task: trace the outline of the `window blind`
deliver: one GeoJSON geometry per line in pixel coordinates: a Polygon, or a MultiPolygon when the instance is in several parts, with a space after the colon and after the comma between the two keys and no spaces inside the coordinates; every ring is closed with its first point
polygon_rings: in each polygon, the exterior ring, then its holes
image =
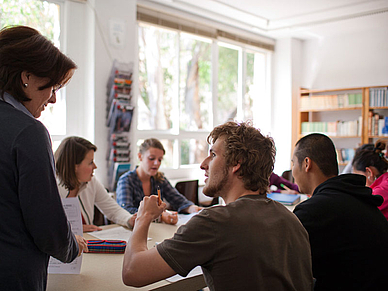
{"type": "Polygon", "coordinates": [[[263,41],[252,38],[249,38],[244,35],[241,35],[223,30],[197,22],[195,22],[189,19],[180,18],[175,15],[168,14],[164,12],[149,9],[141,6],[137,6],[137,20],[143,22],[152,24],[188,33],[195,34],[201,36],[215,39],[222,38],[232,40],[244,44],[265,49],[270,51],[274,51],[274,45],[263,41]]]}

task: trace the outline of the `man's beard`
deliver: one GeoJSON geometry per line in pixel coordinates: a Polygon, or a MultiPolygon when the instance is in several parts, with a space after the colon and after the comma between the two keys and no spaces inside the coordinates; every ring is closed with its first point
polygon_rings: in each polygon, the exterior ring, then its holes
{"type": "MultiPolygon", "coordinates": [[[[225,187],[227,187],[228,177],[228,172],[227,168],[224,168],[223,170],[221,179],[218,180],[217,184],[214,184],[210,185],[210,183],[204,187],[203,191],[203,195],[204,194],[209,197],[219,197],[225,187]]],[[[208,181],[209,183],[209,178],[208,181]]]]}

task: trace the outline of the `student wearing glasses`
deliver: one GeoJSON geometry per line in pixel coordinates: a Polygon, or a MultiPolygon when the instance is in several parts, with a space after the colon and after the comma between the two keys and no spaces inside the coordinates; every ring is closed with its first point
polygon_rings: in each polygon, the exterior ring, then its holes
{"type": "Polygon", "coordinates": [[[0,247],[1,251],[0,268],[0,290],[45,290],[47,283],[47,269],[50,256],[66,263],[73,261],[82,251],[87,251],[87,244],[83,237],[73,235],[59,196],[55,178],[53,154],[49,133],[43,124],[37,119],[48,104],[56,103],[56,93],[59,88],[67,84],[73,75],[76,65],[47,39],[36,30],[25,26],[13,26],[0,29],[0,183],[1,187],[0,202],[0,247]]]}

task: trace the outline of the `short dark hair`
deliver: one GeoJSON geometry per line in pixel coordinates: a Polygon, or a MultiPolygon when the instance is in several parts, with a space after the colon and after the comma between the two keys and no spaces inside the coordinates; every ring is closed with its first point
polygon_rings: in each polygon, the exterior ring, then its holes
{"type": "Polygon", "coordinates": [[[3,98],[5,92],[7,92],[20,102],[32,100],[27,97],[22,88],[21,72],[25,71],[29,72],[38,77],[45,78],[49,78],[48,83],[38,89],[42,90],[57,85],[63,85],[70,79],[72,70],[77,68],[76,64],[68,57],[63,54],[53,43],[33,28],[25,26],[9,26],[0,30],[0,98],[3,98]]]}
{"type": "Polygon", "coordinates": [[[81,137],[72,136],[64,139],[59,146],[54,155],[55,160],[56,172],[59,179],[59,184],[65,186],[68,190],[72,190],[78,187],[80,184],[77,178],[75,170],[75,166],[81,163],[84,159],[87,154],[90,150],[96,151],[97,147],[93,144],[87,140],[81,137]]]}
{"type": "Polygon", "coordinates": [[[301,166],[304,159],[308,157],[315,162],[325,176],[338,176],[338,163],[336,151],[335,147],[331,139],[326,135],[317,133],[313,133],[303,137],[296,143],[295,148],[295,153],[294,153],[298,160],[299,165],[301,166]]]}
{"type": "Polygon", "coordinates": [[[252,191],[259,191],[261,195],[268,191],[269,183],[269,177],[273,171],[275,159],[276,151],[273,139],[270,137],[262,135],[259,129],[253,127],[250,122],[243,122],[239,123],[231,121],[215,127],[206,140],[209,144],[214,143],[220,138],[225,138],[225,157],[227,166],[234,166],[240,163],[240,168],[237,174],[242,178],[245,188],[252,191]]]}
{"type": "Polygon", "coordinates": [[[366,167],[374,166],[380,174],[377,177],[384,173],[388,171],[388,162],[384,155],[383,150],[387,149],[386,148],[386,141],[382,140],[378,140],[375,145],[372,145],[372,147],[368,147],[357,152],[356,153],[353,159],[352,165],[354,169],[364,172],[366,171],[366,167]]]}

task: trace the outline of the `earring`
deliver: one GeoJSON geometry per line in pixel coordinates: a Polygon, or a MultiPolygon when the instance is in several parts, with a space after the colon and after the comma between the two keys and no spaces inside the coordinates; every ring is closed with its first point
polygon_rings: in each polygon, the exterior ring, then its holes
{"type": "Polygon", "coordinates": [[[23,84],[24,87],[27,88],[28,87],[28,83],[23,84]]]}

